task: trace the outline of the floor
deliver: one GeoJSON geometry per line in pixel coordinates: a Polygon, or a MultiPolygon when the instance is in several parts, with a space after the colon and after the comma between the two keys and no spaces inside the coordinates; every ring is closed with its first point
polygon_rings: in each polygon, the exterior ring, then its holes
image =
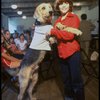
{"type": "MultiPolygon", "coordinates": [[[[61,92],[58,87],[55,81],[55,79],[51,79],[51,80],[46,81],[42,83],[38,86],[37,91],[34,95],[36,97],[40,100],[63,100],[63,98],[61,92]]],[[[92,79],[90,83],[85,86],[85,92],[86,100],[99,100],[99,99],[98,96],[99,98],[98,89],[99,89],[98,85],[98,81],[94,79],[92,79]]],[[[9,89],[3,93],[2,96],[2,100],[13,100],[11,99],[16,100],[17,100],[17,94],[10,89],[9,89]]]]}
{"type": "MultiPolygon", "coordinates": [[[[55,66],[56,73],[56,77],[46,80],[43,81],[43,80],[38,84],[37,91],[35,92],[33,96],[37,97],[39,100],[63,100],[62,91],[61,93],[62,89],[62,84],[59,77],[60,77],[59,72],[59,70],[57,70],[56,69],[58,69],[57,66],[55,66]]],[[[88,84],[85,85],[85,100],[99,100],[99,80],[93,77],[92,76],[91,80],[89,80],[88,84]]],[[[18,94],[13,91],[9,88],[9,89],[6,90],[2,95],[2,100],[17,100],[17,96],[18,94]]],[[[83,69],[82,76],[83,74],[83,79],[86,80],[87,76],[88,75],[84,74],[84,70],[83,69]]]]}

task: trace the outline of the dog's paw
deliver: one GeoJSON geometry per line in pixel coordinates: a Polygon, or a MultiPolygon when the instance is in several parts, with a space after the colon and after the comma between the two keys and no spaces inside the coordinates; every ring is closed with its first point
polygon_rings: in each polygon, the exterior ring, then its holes
{"type": "Polygon", "coordinates": [[[68,28],[64,28],[65,31],[70,32],[77,35],[77,36],[82,35],[82,31],[81,31],[78,29],[70,27],[66,27],[68,28]]]}
{"type": "Polygon", "coordinates": [[[57,23],[56,28],[60,30],[63,30],[66,26],[60,23],[57,23]]]}
{"type": "Polygon", "coordinates": [[[49,40],[50,44],[52,44],[56,42],[55,38],[54,37],[50,37],[49,40]]]}

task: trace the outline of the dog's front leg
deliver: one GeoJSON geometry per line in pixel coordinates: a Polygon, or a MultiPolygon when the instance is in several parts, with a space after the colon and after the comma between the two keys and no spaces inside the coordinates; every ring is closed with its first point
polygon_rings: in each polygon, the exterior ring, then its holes
{"type": "Polygon", "coordinates": [[[19,77],[20,91],[20,92],[18,96],[18,100],[22,100],[26,89],[27,88],[30,77],[31,69],[29,66],[28,68],[22,69],[20,70],[19,77]]]}
{"type": "Polygon", "coordinates": [[[36,98],[34,97],[32,97],[32,91],[34,88],[38,80],[38,70],[35,70],[32,76],[31,82],[28,88],[28,91],[27,91],[29,95],[30,100],[36,100],[36,98]]]}

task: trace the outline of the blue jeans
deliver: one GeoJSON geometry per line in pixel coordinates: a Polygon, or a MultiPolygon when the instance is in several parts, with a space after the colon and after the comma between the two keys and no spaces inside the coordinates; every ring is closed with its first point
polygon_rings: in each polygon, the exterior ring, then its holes
{"type": "MultiPolygon", "coordinates": [[[[62,76],[62,79],[64,86],[65,97],[67,98],[71,98],[67,100],[84,100],[85,100],[84,91],[83,81],[81,75],[80,60],[81,60],[80,57],[80,53],[79,51],[75,53],[71,56],[65,59],[61,59],[61,57],[59,60],[60,64],[60,68],[62,76]]],[[[66,100],[68,99],[64,99],[66,100]]]]}

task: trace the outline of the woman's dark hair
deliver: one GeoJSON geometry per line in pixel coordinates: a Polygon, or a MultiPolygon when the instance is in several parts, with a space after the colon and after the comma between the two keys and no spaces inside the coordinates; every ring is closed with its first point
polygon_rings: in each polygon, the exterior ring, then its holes
{"type": "Polygon", "coordinates": [[[9,31],[9,30],[5,30],[4,33],[5,35],[7,31],[8,33],[9,31]]]}
{"type": "Polygon", "coordinates": [[[19,36],[19,38],[22,36],[24,36],[25,39],[25,37],[23,33],[22,32],[19,36]]]}
{"type": "Polygon", "coordinates": [[[73,6],[73,2],[70,0],[58,0],[56,1],[54,6],[55,10],[59,10],[59,5],[63,3],[64,1],[65,3],[68,2],[70,7],[69,8],[69,12],[72,12],[73,6]]]}
{"type": "Polygon", "coordinates": [[[86,14],[82,14],[81,17],[82,20],[86,20],[87,19],[87,15],[86,14]]]}

